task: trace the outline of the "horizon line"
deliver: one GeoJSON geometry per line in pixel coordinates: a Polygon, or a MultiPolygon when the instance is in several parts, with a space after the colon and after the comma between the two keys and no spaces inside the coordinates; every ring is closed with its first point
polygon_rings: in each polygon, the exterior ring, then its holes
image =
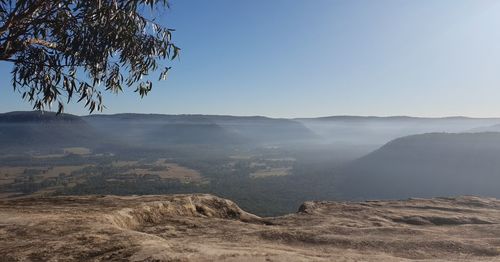
{"type": "MultiPolygon", "coordinates": [[[[79,115],[81,114],[63,113],[64,114],[73,115],[81,117],[94,116],[104,116],[123,115],[127,114],[144,115],[153,115],[176,116],[205,116],[236,117],[261,117],[273,119],[304,119],[339,118],[350,118],[348,117],[357,118],[409,118],[432,119],[446,119],[457,118],[480,119],[500,119],[500,116],[486,116],[488,117],[481,116],[481,117],[461,115],[435,116],[422,116],[400,115],[354,115],[349,114],[329,115],[316,116],[302,117],[277,117],[262,115],[242,115],[220,114],[187,113],[147,113],[121,112],[119,113],[97,113],[87,114],[79,115]]],[[[46,110],[42,111],[38,110],[17,110],[13,111],[8,111],[0,112],[0,114],[5,114],[17,112],[37,112],[57,113],[54,111],[46,110]]]]}

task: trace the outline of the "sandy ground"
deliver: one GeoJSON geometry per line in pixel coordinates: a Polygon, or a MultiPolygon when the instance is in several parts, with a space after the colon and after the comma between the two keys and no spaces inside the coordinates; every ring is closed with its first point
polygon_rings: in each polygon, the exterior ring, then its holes
{"type": "Polygon", "coordinates": [[[500,261],[500,200],[471,197],[424,199],[413,199],[402,201],[375,201],[355,203],[339,202],[308,202],[303,204],[297,213],[279,217],[261,218],[245,212],[230,201],[209,195],[172,195],[168,196],[133,196],[127,197],[99,196],[34,198],[22,198],[0,201],[0,261],[239,261],[414,261],[500,261]]]}

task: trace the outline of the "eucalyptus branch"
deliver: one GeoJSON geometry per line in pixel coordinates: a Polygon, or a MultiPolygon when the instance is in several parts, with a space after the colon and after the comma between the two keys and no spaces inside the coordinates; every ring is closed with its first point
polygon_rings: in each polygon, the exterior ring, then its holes
{"type": "Polygon", "coordinates": [[[162,63],[178,58],[181,49],[172,42],[172,34],[174,30],[162,25],[153,19],[146,18],[140,11],[142,6],[168,8],[168,2],[164,0],[19,0],[13,6],[4,1],[0,1],[0,61],[13,62],[12,81],[15,89],[22,90],[23,97],[33,104],[36,109],[43,109],[58,100],[61,113],[64,105],[60,102],[59,97],[64,96],[68,98],[67,103],[71,102],[72,97],[78,96],[77,102],[85,101],[85,106],[91,111],[104,109],[101,91],[120,92],[126,87],[134,87],[141,97],[148,94],[152,89],[152,82],[142,78],[161,68],[158,79],[165,79],[171,67],[162,63]],[[81,82],[77,79],[88,79],[81,82]]]}

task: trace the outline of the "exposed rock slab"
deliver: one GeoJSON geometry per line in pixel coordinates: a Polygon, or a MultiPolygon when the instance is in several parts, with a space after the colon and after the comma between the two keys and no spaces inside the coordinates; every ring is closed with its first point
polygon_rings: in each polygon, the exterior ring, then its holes
{"type": "Polygon", "coordinates": [[[402,261],[408,260],[455,261],[500,261],[500,200],[471,197],[424,199],[413,199],[402,201],[374,201],[354,203],[344,202],[306,202],[299,209],[299,213],[273,218],[261,218],[243,211],[231,201],[208,195],[172,195],[168,196],[104,196],[25,198],[0,201],[0,261],[72,261],[76,260],[97,261],[304,261],[402,261]]]}

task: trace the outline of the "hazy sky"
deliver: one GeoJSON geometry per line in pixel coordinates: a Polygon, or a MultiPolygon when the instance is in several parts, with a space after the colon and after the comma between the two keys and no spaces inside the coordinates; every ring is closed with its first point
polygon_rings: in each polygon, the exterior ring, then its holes
{"type": "MultiPolygon", "coordinates": [[[[133,112],[178,114],[187,113],[249,115],[263,115],[277,117],[298,117],[348,114],[352,115],[475,116],[500,116],[500,1],[493,0],[282,0],[171,0],[172,8],[163,20],[168,26],[178,29],[173,38],[182,49],[181,60],[174,62],[169,80],[156,83],[153,93],[141,100],[131,89],[118,96],[108,95],[105,101],[108,109],[103,113],[133,112]]],[[[19,94],[13,93],[10,83],[10,65],[0,64],[0,111],[23,110],[32,108],[26,103],[21,102],[19,94]]],[[[65,111],[77,114],[85,114],[81,105],[71,105],[65,111]]]]}

